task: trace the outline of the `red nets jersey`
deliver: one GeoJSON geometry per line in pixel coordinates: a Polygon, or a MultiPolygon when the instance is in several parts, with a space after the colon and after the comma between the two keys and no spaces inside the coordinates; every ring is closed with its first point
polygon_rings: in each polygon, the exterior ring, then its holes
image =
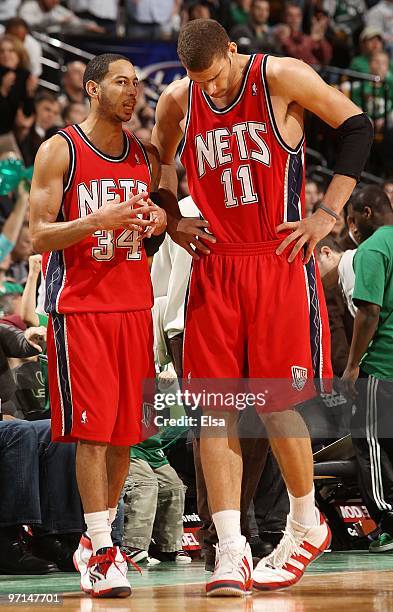
{"type": "Polygon", "coordinates": [[[210,223],[210,229],[220,243],[248,243],[269,241],[279,238],[275,229],[283,221],[295,221],[304,216],[304,138],[294,150],[284,142],[280,135],[275,122],[266,79],[266,64],[268,56],[252,55],[246,68],[241,88],[235,100],[226,108],[218,109],[207,95],[194,83],[190,83],[187,121],[181,158],[186,170],[191,195],[202,214],[210,223]]]}
{"type": "MultiPolygon", "coordinates": [[[[114,312],[150,309],[152,305],[152,290],[146,254],[137,239],[137,232],[119,229],[115,231],[100,230],[76,244],[65,249],[45,254],[43,263],[46,285],[45,308],[47,312],[69,313],[86,312],[114,312]]],[[[68,142],[70,157],[69,171],[58,221],[71,221],[85,216],[95,211],[106,202],[113,200],[118,194],[123,202],[139,192],[149,192],[151,179],[149,162],[143,146],[131,133],[124,131],[124,151],[120,157],[111,157],[100,152],[89,140],[78,125],[66,127],[58,133],[68,142]]]]}

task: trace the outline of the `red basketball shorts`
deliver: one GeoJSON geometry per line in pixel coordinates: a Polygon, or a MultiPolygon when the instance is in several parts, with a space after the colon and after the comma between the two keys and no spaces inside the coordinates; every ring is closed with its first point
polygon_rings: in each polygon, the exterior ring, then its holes
{"type": "MultiPolygon", "coordinates": [[[[186,387],[199,387],[191,381],[205,379],[211,391],[214,386],[212,379],[232,379],[231,388],[244,391],[244,379],[248,377],[247,386],[250,392],[267,392],[266,403],[255,407],[261,411],[282,410],[306,400],[315,395],[315,377],[322,381],[332,379],[330,356],[330,338],[327,312],[321,283],[315,259],[304,265],[300,256],[291,264],[287,262],[288,252],[278,257],[275,251],[281,240],[252,244],[215,244],[208,255],[193,263],[186,315],[184,346],[184,382],[186,387]]],[[[227,382],[222,383],[229,390],[227,382]]]]}
{"type": "Polygon", "coordinates": [[[143,383],[145,379],[155,379],[151,310],[128,312],[105,313],[54,314],[50,317],[47,342],[49,385],[53,440],[67,442],[79,440],[89,440],[117,445],[132,445],[144,438],[142,427],[142,405],[143,383]]]}

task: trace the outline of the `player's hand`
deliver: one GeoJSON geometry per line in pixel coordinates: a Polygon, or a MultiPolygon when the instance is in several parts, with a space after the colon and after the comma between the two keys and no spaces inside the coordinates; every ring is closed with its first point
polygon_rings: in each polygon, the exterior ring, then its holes
{"type": "Polygon", "coordinates": [[[44,343],[46,342],[47,330],[43,325],[39,327],[31,327],[26,330],[24,334],[27,342],[41,353],[42,352],[44,343]]]}
{"type": "Polygon", "coordinates": [[[306,251],[303,260],[304,265],[309,262],[316,244],[331,232],[336,222],[335,218],[320,210],[318,210],[310,216],[296,222],[287,222],[280,225],[275,230],[279,232],[291,230],[293,232],[286,237],[276,250],[276,255],[281,255],[291,243],[296,242],[288,258],[288,262],[293,262],[300,250],[307,244],[306,251]]]}
{"type": "Polygon", "coordinates": [[[127,229],[142,232],[150,225],[150,215],[156,208],[147,204],[148,194],[144,192],[136,195],[124,202],[120,202],[120,197],[116,196],[113,200],[105,204],[94,214],[97,225],[97,230],[106,230],[127,229]]]}
{"type": "Polygon", "coordinates": [[[356,381],[359,376],[359,367],[351,367],[347,366],[341,378],[340,385],[340,389],[345,396],[350,399],[356,399],[357,393],[355,386],[356,381]]]}
{"type": "Polygon", "coordinates": [[[29,257],[29,275],[33,276],[34,277],[38,277],[41,271],[42,255],[38,254],[36,254],[29,257]]]}
{"type": "Polygon", "coordinates": [[[167,226],[167,216],[165,210],[159,207],[149,198],[146,203],[149,206],[153,208],[153,210],[150,214],[149,225],[139,237],[138,239],[150,238],[152,235],[157,236],[163,233],[167,226]]]}
{"type": "Polygon", "coordinates": [[[211,252],[205,242],[215,243],[216,239],[212,234],[206,231],[210,224],[205,220],[198,218],[184,217],[174,223],[175,224],[168,225],[168,232],[173,240],[182,247],[196,260],[200,259],[198,252],[204,254],[208,254],[211,252]]]}

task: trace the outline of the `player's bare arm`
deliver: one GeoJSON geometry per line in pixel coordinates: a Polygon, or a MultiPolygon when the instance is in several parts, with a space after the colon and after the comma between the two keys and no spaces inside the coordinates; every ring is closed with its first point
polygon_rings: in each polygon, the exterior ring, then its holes
{"type": "Polygon", "coordinates": [[[36,157],[30,197],[30,229],[35,251],[42,252],[56,250],[61,250],[81,241],[98,230],[111,230],[121,228],[142,231],[151,223],[136,216],[142,213],[148,215],[155,210],[153,206],[149,206],[144,202],[148,194],[139,194],[124,202],[120,202],[120,198],[105,204],[95,212],[83,218],[65,222],[58,222],[57,220],[62,201],[65,178],[67,174],[69,165],[69,154],[67,142],[60,136],[56,135],[41,145],[36,157]],[[143,204],[134,209],[137,204],[143,204]]]}
{"type": "Polygon", "coordinates": [[[177,194],[178,182],[175,161],[175,156],[183,135],[188,103],[188,91],[189,79],[185,78],[174,82],[164,91],[159,100],[156,110],[156,122],[152,135],[152,142],[158,151],[161,161],[160,197],[163,193],[165,197],[162,204],[166,210],[168,217],[168,224],[167,229],[172,239],[185,249],[194,259],[199,259],[198,250],[206,255],[210,252],[208,248],[201,240],[215,242],[215,238],[204,231],[210,226],[207,221],[196,218],[182,218],[177,202],[177,194]]]}
{"type": "MultiPolygon", "coordinates": [[[[345,136],[346,122],[359,115],[358,125],[348,136],[353,138],[354,131],[358,130],[358,159],[350,160],[344,165],[338,162],[334,176],[325,195],[323,204],[338,215],[352,193],[368,155],[371,144],[372,132],[371,124],[364,116],[361,109],[338,90],[326,84],[312,68],[301,61],[290,58],[276,58],[270,57],[267,64],[267,76],[271,95],[281,130],[290,144],[291,132],[300,134],[303,128],[303,108],[311,111],[333,128],[341,131],[341,141],[345,136]],[[360,117],[365,125],[360,125],[360,117]]],[[[300,250],[306,243],[305,264],[309,260],[316,244],[333,229],[336,219],[323,210],[318,210],[311,216],[298,222],[282,223],[276,231],[292,230],[293,233],[284,240],[277,251],[280,255],[292,242],[296,242],[288,261],[293,261],[300,250]]]]}

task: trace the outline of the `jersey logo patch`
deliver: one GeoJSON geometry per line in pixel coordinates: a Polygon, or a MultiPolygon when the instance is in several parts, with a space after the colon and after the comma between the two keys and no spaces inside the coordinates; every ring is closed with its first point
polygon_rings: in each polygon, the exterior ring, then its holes
{"type": "Polygon", "coordinates": [[[257,86],[255,82],[252,85],[252,95],[255,96],[257,95],[257,86]]]}
{"type": "Polygon", "coordinates": [[[293,383],[292,382],[292,387],[299,391],[301,391],[304,387],[307,381],[307,368],[305,368],[298,366],[292,366],[291,368],[293,383]]]}

